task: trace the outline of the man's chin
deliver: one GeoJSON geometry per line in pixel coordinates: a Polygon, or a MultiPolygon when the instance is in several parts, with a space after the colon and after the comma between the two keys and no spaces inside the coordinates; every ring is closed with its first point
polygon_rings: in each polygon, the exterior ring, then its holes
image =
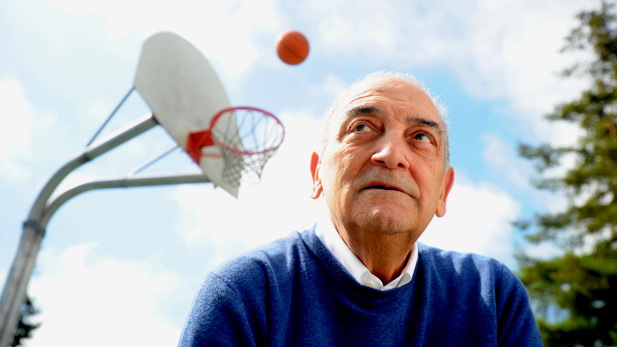
{"type": "Polygon", "coordinates": [[[398,214],[391,209],[386,211],[376,209],[362,213],[355,219],[356,224],[362,229],[371,232],[383,234],[397,234],[409,232],[411,224],[409,220],[401,214],[398,214]]]}

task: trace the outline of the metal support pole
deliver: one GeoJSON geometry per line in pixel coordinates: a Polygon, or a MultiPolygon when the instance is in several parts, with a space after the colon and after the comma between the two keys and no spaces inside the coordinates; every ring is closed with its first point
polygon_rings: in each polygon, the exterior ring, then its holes
{"type": "Polygon", "coordinates": [[[67,175],[80,166],[152,128],[158,124],[152,114],[146,114],[132,123],[96,143],[85,148],[83,152],[65,164],[53,175],[40,192],[31,209],[27,219],[23,225],[22,233],[18,249],[6,280],[0,301],[0,347],[8,346],[10,342],[18,320],[19,309],[25,298],[25,292],[43,238],[45,234],[45,226],[41,224],[50,197],[56,188],[67,175]]]}

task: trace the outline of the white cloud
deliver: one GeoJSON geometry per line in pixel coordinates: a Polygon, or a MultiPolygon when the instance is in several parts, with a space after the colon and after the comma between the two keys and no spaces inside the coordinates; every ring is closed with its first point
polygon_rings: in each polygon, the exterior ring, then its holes
{"type": "Polygon", "coordinates": [[[447,202],[447,214],[441,218],[435,218],[421,237],[419,241],[436,247],[463,252],[471,252],[493,257],[505,262],[510,262],[513,251],[511,234],[513,229],[510,223],[517,218],[521,209],[520,205],[509,194],[498,188],[486,183],[472,183],[459,174],[447,202]]]}
{"type": "Polygon", "coordinates": [[[2,120],[4,124],[0,128],[0,176],[13,180],[26,180],[31,179],[33,167],[37,164],[54,157],[54,152],[49,145],[50,129],[54,129],[54,136],[61,135],[64,128],[57,127],[55,114],[49,111],[40,109],[33,105],[27,96],[26,90],[21,82],[15,78],[0,79],[0,105],[2,105],[2,120]]]}
{"type": "Polygon", "coordinates": [[[485,148],[482,154],[484,160],[487,164],[491,173],[500,176],[499,184],[505,186],[510,187],[512,192],[517,191],[528,196],[534,209],[541,209],[551,211],[558,211],[563,209],[567,204],[567,199],[563,194],[544,190],[539,190],[531,185],[531,180],[535,178],[546,177],[558,177],[563,175],[568,168],[572,167],[574,161],[572,157],[566,157],[561,165],[553,169],[544,171],[541,177],[536,171],[531,162],[521,157],[506,143],[501,139],[493,135],[485,134],[481,137],[485,144],[485,148]]]}
{"type": "Polygon", "coordinates": [[[31,158],[32,154],[30,148],[32,137],[33,109],[25,94],[25,92],[19,81],[15,79],[10,79],[6,80],[0,80],[0,105],[2,105],[2,118],[3,124],[0,128],[0,175],[4,176],[10,179],[17,179],[28,175],[26,164],[31,158]]]}
{"type": "Polygon", "coordinates": [[[339,1],[315,1],[305,15],[321,19],[316,23],[317,27],[314,34],[321,41],[320,43],[332,49],[329,53],[334,54],[341,52],[351,52],[359,50],[374,53],[379,52],[385,56],[393,49],[396,43],[396,33],[400,23],[395,20],[390,16],[397,6],[385,6],[378,2],[368,0],[352,1],[339,0],[339,1]],[[370,13],[370,19],[364,18],[370,13]]]}
{"type": "Polygon", "coordinates": [[[144,39],[159,31],[172,31],[185,38],[204,52],[205,56],[212,57],[230,76],[239,76],[246,72],[263,51],[259,47],[261,35],[272,36],[272,41],[280,30],[284,16],[280,14],[275,1],[255,2],[245,2],[203,1],[181,0],[172,2],[143,0],[129,2],[118,0],[87,2],[68,0],[52,0],[54,5],[74,15],[104,18],[106,32],[111,37],[130,35],[136,35],[144,39]]]}
{"type": "Polygon", "coordinates": [[[177,275],[158,266],[156,259],[148,259],[144,261],[132,261],[114,258],[97,254],[96,244],[90,243],[73,246],[60,252],[47,248],[39,255],[36,272],[42,274],[33,276],[28,290],[41,312],[35,319],[43,323],[28,342],[27,346],[131,346],[146,345],[151,346],[176,345],[179,337],[181,326],[168,320],[161,311],[161,307],[166,299],[177,295],[178,289],[183,287],[183,279],[177,275]]]}
{"type": "Polygon", "coordinates": [[[467,31],[454,46],[455,56],[452,61],[446,62],[456,72],[465,88],[478,98],[490,98],[506,100],[509,113],[522,122],[522,128],[531,130],[526,139],[531,140],[537,139],[560,144],[571,143],[577,131],[571,126],[549,123],[542,119],[542,115],[551,112],[554,106],[577,95],[586,82],[579,79],[563,79],[558,74],[572,63],[575,57],[559,53],[564,44],[564,38],[576,24],[574,16],[587,2],[569,2],[567,6],[563,6],[563,2],[551,1],[541,3],[528,1],[507,1],[503,2],[479,1],[470,14],[465,23],[467,31]]]}
{"type": "Polygon", "coordinates": [[[521,120],[534,136],[545,140],[569,143],[575,133],[572,127],[549,125],[539,117],[553,110],[554,106],[577,95],[587,81],[579,79],[563,79],[558,74],[576,60],[585,59],[586,55],[565,55],[559,52],[565,43],[564,39],[577,24],[575,14],[592,4],[584,0],[564,2],[556,0],[539,2],[531,0],[521,1],[499,1],[483,0],[460,2],[435,1],[428,4],[417,2],[398,2],[388,7],[371,1],[360,7],[356,1],[340,1],[326,3],[318,2],[306,15],[320,18],[316,35],[322,54],[335,56],[342,62],[353,59],[355,64],[386,64],[391,66],[448,68],[454,72],[467,92],[479,99],[500,99],[506,101],[509,113],[521,120]]]}
{"type": "Polygon", "coordinates": [[[557,74],[573,61],[574,57],[559,53],[565,37],[576,24],[574,15],[584,8],[592,5],[587,0],[564,1],[554,0],[539,2],[531,0],[515,1],[472,0],[464,2],[435,1],[430,3],[397,1],[388,6],[372,1],[318,1],[282,6],[278,1],[246,2],[203,2],[184,0],[172,3],[140,1],[125,2],[117,0],[86,3],[72,0],[52,0],[55,5],[71,14],[103,18],[108,36],[136,35],[143,39],[160,30],[171,30],[186,38],[204,52],[231,84],[239,78],[266,52],[272,53],[273,42],[278,33],[287,27],[298,25],[308,36],[315,53],[344,64],[351,61],[357,66],[368,65],[403,66],[407,69],[417,67],[438,67],[452,69],[467,92],[481,99],[506,99],[510,112],[525,123],[536,136],[548,137],[552,141],[563,141],[572,138],[572,130],[556,129],[540,119],[540,115],[550,112],[557,103],[575,96],[584,84],[582,80],[564,80],[557,74]]]}
{"type": "Polygon", "coordinates": [[[344,89],[348,87],[348,83],[338,76],[330,74],[325,76],[323,84],[321,87],[316,89],[317,92],[328,97],[333,99],[333,98],[341,93],[344,89]]]}
{"type": "Polygon", "coordinates": [[[534,244],[530,244],[526,245],[524,249],[525,255],[530,257],[537,258],[542,258],[546,259],[552,257],[563,254],[563,249],[554,243],[550,243],[544,242],[546,243],[534,244]]]}
{"type": "Polygon", "coordinates": [[[530,179],[533,175],[534,171],[529,161],[527,161],[518,156],[512,148],[501,139],[493,135],[486,134],[481,137],[485,145],[483,156],[484,160],[494,172],[498,172],[518,189],[533,190],[530,184],[530,179]]]}

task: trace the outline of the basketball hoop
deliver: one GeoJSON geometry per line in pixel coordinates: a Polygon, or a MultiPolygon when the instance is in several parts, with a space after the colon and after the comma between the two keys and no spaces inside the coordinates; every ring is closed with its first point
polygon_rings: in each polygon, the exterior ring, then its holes
{"type": "Polygon", "coordinates": [[[189,133],[186,150],[190,157],[199,165],[202,157],[220,157],[224,158],[223,179],[230,184],[238,187],[241,182],[255,183],[259,182],[265,164],[277,151],[284,138],[284,127],[278,118],[269,112],[258,108],[241,106],[223,109],[212,118],[209,129],[201,131],[189,133]],[[215,145],[220,151],[204,151],[203,148],[215,145]]]}

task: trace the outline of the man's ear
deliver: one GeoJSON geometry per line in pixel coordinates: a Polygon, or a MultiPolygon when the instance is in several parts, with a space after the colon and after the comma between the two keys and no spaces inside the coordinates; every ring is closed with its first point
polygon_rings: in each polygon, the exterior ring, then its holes
{"type": "Polygon", "coordinates": [[[440,217],[444,216],[446,212],[446,201],[449,194],[452,188],[454,180],[454,169],[450,166],[443,178],[441,190],[442,189],[440,196],[436,212],[436,216],[440,217]]]}
{"type": "Polygon", "coordinates": [[[323,190],[321,180],[319,175],[320,165],[320,160],[319,156],[316,152],[312,152],[310,167],[313,181],[313,187],[312,191],[311,198],[316,199],[320,196],[323,190]]]}

